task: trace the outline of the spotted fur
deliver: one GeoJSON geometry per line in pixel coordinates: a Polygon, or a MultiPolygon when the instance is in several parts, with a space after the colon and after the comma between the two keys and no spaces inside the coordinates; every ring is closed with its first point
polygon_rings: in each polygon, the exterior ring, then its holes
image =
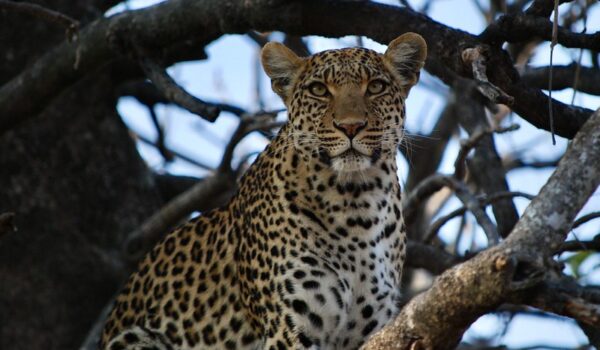
{"type": "Polygon", "coordinates": [[[401,191],[396,173],[396,151],[402,135],[405,99],[411,86],[415,84],[424,61],[426,48],[421,36],[410,33],[393,40],[385,54],[359,48],[326,51],[307,58],[299,58],[281,44],[268,44],[263,50],[263,64],[276,92],[282,97],[288,107],[289,121],[241,179],[239,192],[225,207],[208,212],[171,232],[144,258],[120,295],[103,331],[101,348],[110,350],[175,349],[356,349],[368,336],[382,327],[398,312],[397,304],[406,244],[401,208],[401,191]]]}

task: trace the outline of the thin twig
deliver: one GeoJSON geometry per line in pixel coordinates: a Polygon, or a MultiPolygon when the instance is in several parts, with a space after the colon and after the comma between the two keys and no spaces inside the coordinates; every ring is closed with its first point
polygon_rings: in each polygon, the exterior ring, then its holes
{"type": "Polygon", "coordinates": [[[280,123],[274,123],[274,120],[279,112],[280,111],[275,111],[271,112],[261,112],[254,115],[250,115],[242,116],[238,125],[225,149],[221,162],[218,168],[218,172],[225,173],[233,172],[231,164],[233,157],[234,150],[241,140],[250,133],[256,131],[267,131],[271,129],[283,125],[280,123]]]}
{"type": "Polygon", "coordinates": [[[454,164],[455,170],[454,177],[460,180],[464,178],[466,172],[465,167],[465,161],[469,153],[479,142],[484,136],[495,133],[501,134],[519,129],[519,124],[513,124],[507,127],[502,127],[481,129],[472,134],[468,139],[461,140],[460,144],[461,146],[457,157],[454,164]]]}
{"type": "Polygon", "coordinates": [[[573,252],[585,250],[600,251],[600,233],[591,240],[583,241],[579,240],[575,240],[565,241],[556,252],[555,254],[561,254],[565,252],[573,252]]]}
{"type": "Polygon", "coordinates": [[[554,18],[552,30],[552,38],[550,48],[549,78],[548,79],[548,104],[550,123],[550,128],[552,140],[552,144],[556,146],[556,141],[555,137],[554,126],[553,110],[552,97],[553,60],[553,56],[554,48],[557,43],[558,37],[558,10],[559,0],[554,0],[554,18]]]}
{"type": "Polygon", "coordinates": [[[486,72],[485,57],[483,53],[483,48],[478,46],[478,47],[465,49],[462,53],[462,59],[464,63],[469,64],[472,68],[473,76],[477,83],[477,90],[494,103],[499,103],[511,106],[514,101],[514,97],[510,96],[489,81],[486,72]]]}
{"type": "Polygon", "coordinates": [[[220,113],[220,109],[214,105],[205,102],[190,94],[177,84],[160,65],[145,55],[139,58],[140,65],[145,74],[154,84],[161,93],[169,100],[194,114],[201,116],[204,119],[211,122],[215,121],[220,113]]]}
{"type": "MultiPolygon", "coordinates": [[[[460,216],[466,213],[468,209],[466,206],[463,206],[439,218],[431,224],[429,229],[424,238],[424,243],[430,243],[442,226],[443,226],[449,221],[458,216],[460,216]]],[[[495,193],[491,195],[478,198],[480,207],[483,208],[495,202],[506,198],[523,197],[532,200],[534,196],[523,192],[513,191],[508,191],[502,192],[495,193]]]]}
{"type": "MultiPolygon", "coordinates": [[[[583,49],[580,49],[579,52],[578,60],[575,73],[573,87],[573,93],[571,101],[571,105],[573,105],[575,101],[575,98],[577,94],[577,89],[579,82],[581,69],[581,65],[583,54],[583,49]]],[[[582,16],[583,26],[582,33],[587,33],[587,11],[588,5],[587,0],[583,0],[582,16]]]]}
{"type": "Polygon", "coordinates": [[[41,6],[36,4],[25,2],[19,2],[3,0],[0,0],[0,9],[8,9],[12,11],[24,13],[50,22],[56,23],[66,28],[65,31],[68,41],[72,42],[76,41],[80,26],[80,22],[64,14],[41,6]]]}
{"type": "Polygon", "coordinates": [[[461,201],[466,208],[473,213],[478,223],[482,228],[487,238],[490,246],[497,244],[499,241],[499,236],[496,228],[486,213],[482,210],[478,200],[468,189],[466,185],[461,181],[451,176],[436,174],[427,178],[412,191],[403,205],[403,209],[406,210],[405,215],[405,219],[408,225],[414,217],[412,216],[415,215],[414,208],[411,212],[410,208],[414,207],[433,194],[442,188],[447,187],[453,190],[455,194],[461,201]]]}
{"type": "MultiPolygon", "coordinates": [[[[211,171],[216,170],[210,166],[191,157],[174,150],[166,148],[166,151],[178,158],[183,160],[200,168],[211,171]]],[[[155,142],[152,141],[148,138],[142,135],[136,133],[130,130],[130,132],[134,138],[144,143],[154,147],[158,149],[159,145],[155,142]]]]}
{"type": "Polygon", "coordinates": [[[155,109],[152,107],[148,107],[152,122],[156,130],[157,134],[157,140],[155,144],[157,149],[167,163],[171,162],[174,158],[172,153],[168,150],[165,144],[165,135],[164,130],[159,121],[155,109]]]}
{"type": "Polygon", "coordinates": [[[596,212],[594,212],[586,214],[575,220],[571,228],[572,229],[574,229],[587,222],[597,218],[600,218],[600,211],[596,212]]]}

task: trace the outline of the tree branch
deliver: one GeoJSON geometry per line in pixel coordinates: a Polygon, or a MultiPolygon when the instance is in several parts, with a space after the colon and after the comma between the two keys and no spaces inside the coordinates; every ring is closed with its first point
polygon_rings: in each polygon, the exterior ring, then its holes
{"type": "MultiPolygon", "coordinates": [[[[440,228],[453,218],[460,216],[466,213],[468,209],[465,205],[445,215],[440,217],[430,225],[429,229],[424,237],[424,243],[430,243],[438,232],[440,228]]],[[[479,198],[481,208],[484,207],[495,202],[506,198],[523,197],[531,200],[535,197],[527,193],[519,192],[512,192],[509,191],[505,192],[501,192],[492,194],[492,195],[479,198]]]]}
{"type": "Polygon", "coordinates": [[[455,171],[454,175],[457,179],[462,180],[465,174],[465,162],[468,154],[479,142],[484,136],[493,134],[494,133],[502,133],[514,131],[519,128],[519,124],[513,124],[507,127],[502,127],[485,129],[475,132],[467,139],[461,140],[459,153],[454,163],[455,171]]]}
{"type": "MultiPolygon", "coordinates": [[[[174,0],[146,8],[95,21],[81,31],[78,47],[65,42],[49,52],[28,69],[0,88],[0,132],[4,132],[43,109],[48,102],[66,88],[90,72],[116,59],[121,59],[118,42],[124,40],[135,43],[165,57],[173,57],[169,50],[182,42],[193,41],[196,45],[214,40],[224,34],[245,33],[253,29],[264,31],[279,30],[292,35],[305,35],[312,34],[334,37],[349,35],[364,35],[386,44],[399,34],[409,31],[419,32],[429,44],[426,69],[450,85],[457,77],[470,78],[473,72],[464,66],[461,57],[463,50],[483,44],[479,38],[459,30],[447,27],[407,8],[402,8],[370,2],[348,2],[309,0],[247,2],[228,0],[199,1],[195,0],[174,0]],[[357,13],[361,13],[360,19],[355,21],[346,20],[357,13]],[[76,57],[79,64],[74,68],[76,57]]],[[[526,88],[517,82],[518,75],[507,53],[498,48],[491,47],[486,66],[493,67],[486,72],[490,82],[515,98],[514,110],[535,126],[547,129],[547,99],[539,99],[543,95],[539,89],[526,88]]],[[[592,113],[589,109],[573,107],[553,101],[557,135],[571,138],[592,113]]]]}
{"type": "Polygon", "coordinates": [[[194,114],[198,115],[206,120],[211,122],[215,121],[220,113],[219,108],[213,105],[207,103],[190,94],[175,82],[162,67],[148,57],[141,57],[139,60],[142,69],[148,78],[153,82],[155,86],[160,92],[164,96],[169,100],[194,114]]]}
{"type": "Polygon", "coordinates": [[[600,108],[576,136],[557,168],[539,194],[530,204],[508,238],[500,244],[480,253],[473,258],[446,271],[435,280],[431,289],[413,298],[401,311],[394,321],[370,338],[363,349],[454,349],[468,326],[484,313],[494,309],[517,293],[524,293],[540,282],[546,264],[565,238],[577,213],[600,183],[600,168],[581,166],[585,164],[600,164],[600,108]]]}
{"type": "Polygon", "coordinates": [[[433,274],[438,275],[462,261],[460,258],[430,245],[409,240],[407,246],[407,255],[406,266],[414,268],[424,268],[433,274]]]}
{"type": "MultiPolygon", "coordinates": [[[[576,77],[577,64],[574,63],[569,65],[553,66],[552,71],[552,90],[560,90],[568,88],[572,88],[578,91],[594,95],[600,95],[600,84],[597,83],[600,81],[600,69],[579,66],[580,71],[577,81],[575,81],[576,77]]],[[[521,79],[524,84],[541,89],[548,89],[549,67],[527,67],[521,74],[521,79]]]]}
{"type": "MultiPolygon", "coordinates": [[[[491,25],[480,35],[480,39],[484,42],[494,45],[504,42],[516,43],[528,41],[535,39],[541,39],[548,41],[552,41],[553,22],[546,18],[521,14],[515,14],[513,15],[505,15],[499,18],[495,23],[491,25]]],[[[557,33],[557,42],[564,47],[571,48],[583,48],[597,51],[600,50],[600,32],[590,34],[574,33],[567,29],[559,26],[557,33]]]]}
{"type": "Polygon", "coordinates": [[[80,22],[62,13],[52,10],[46,8],[36,4],[25,2],[20,2],[5,0],[0,0],[0,10],[7,9],[16,12],[20,12],[51,22],[56,23],[64,27],[66,35],[69,41],[75,41],[80,26],[80,22]]]}
{"type": "Polygon", "coordinates": [[[461,55],[463,61],[472,67],[473,75],[477,83],[477,88],[481,94],[482,94],[492,102],[504,104],[508,106],[512,105],[514,101],[513,97],[508,95],[498,87],[489,82],[486,72],[487,69],[485,56],[483,54],[484,49],[480,46],[473,48],[468,48],[463,51],[461,55]]]}

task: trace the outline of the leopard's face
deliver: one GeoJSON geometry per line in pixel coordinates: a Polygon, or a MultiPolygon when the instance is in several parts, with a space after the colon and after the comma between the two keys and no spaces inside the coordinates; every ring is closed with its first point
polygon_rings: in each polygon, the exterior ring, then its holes
{"type": "Polygon", "coordinates": [[[382,157],[394,156],[396,148],[400,140],[403,120],[403,109],[405,95],[393,75],[386,67],[381,55],[371,50],[353,48],[323,52],[308,58],[304,71],[299,78],[294,89],[289,109],[291,137],[298,152],[304,155],[318,154],[320,160],[330,165],[335,171],[344,172],[365,170],[382,157]]]}
{"type": "Polygon", "coordinates": [[[314,158],[338,172],[346,173],[366,170],[381,160],[393,159],[402,136],[404,116],[404,101],[410,89],[416,82],[425,57],[426,48],[422,38],[415,34],[407,34],[392,42],[384,55],[364,48],[354,48],[325,51],[306,58],[299,58],[281,44],[268,44],[263,51],[263,64],[272,81],[273,88],[284,100],[287,105],[290,123],[288,138],[300,155],[307,159],[314,158]]]}

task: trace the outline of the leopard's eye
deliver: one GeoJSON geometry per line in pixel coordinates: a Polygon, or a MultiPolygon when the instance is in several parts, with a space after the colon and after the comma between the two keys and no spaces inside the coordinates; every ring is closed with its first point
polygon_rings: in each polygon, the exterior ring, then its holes
{"type": "Polygon", "coordinates": [[[382,80],[376,80],[370,81],[367,87],[367,91],[370,95],[374,95],[378,94],[382,92],[386,89],[387,85],[387,83],[382,80]]]}
{"type": "Polygon", "coordinates": [[[309,92],[313,95],[318,97],[322,97],[326,96],[329,92],[327,88],[323,83],[317,82],[312,82],[308,87],[309,92]]]}

